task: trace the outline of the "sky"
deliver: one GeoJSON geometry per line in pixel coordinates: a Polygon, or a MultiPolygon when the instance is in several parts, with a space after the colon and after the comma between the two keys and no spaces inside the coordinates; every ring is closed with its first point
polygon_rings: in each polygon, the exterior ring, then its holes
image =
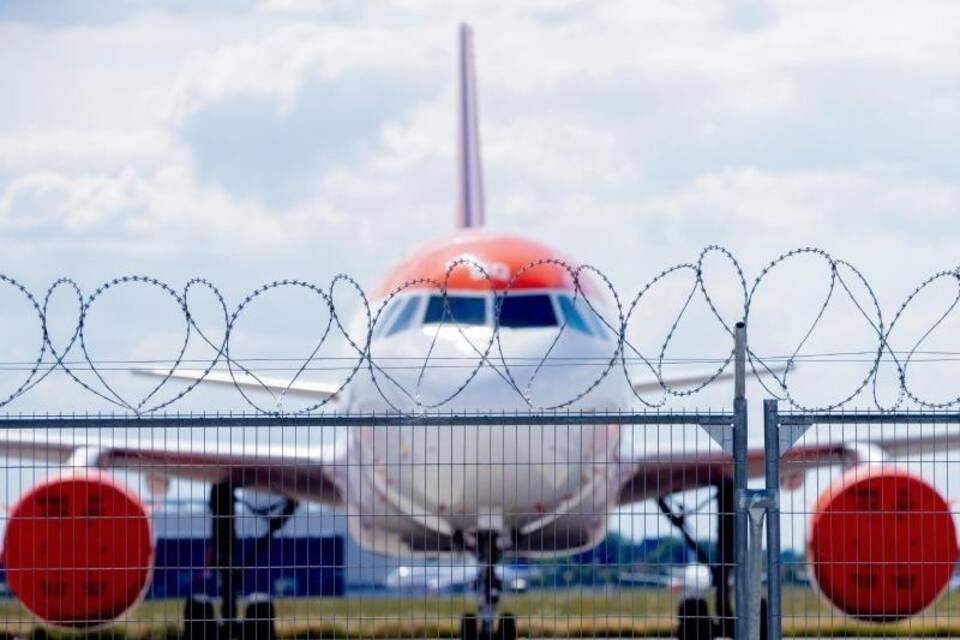
{"type": "MultiPolygon", "coordinates": [[[[0,14],[0,270],[41,297],[54,279],[70,275],[87,293],[119,274],[148,274],[179,288],[191,277],[206,277],[223,290],[231,308],[260,283],[292,277],[324,284],[344,272],[370,288],[383,270],[423,241],[448,234],[454,227],[454,98],[456,25],[465,20],[474,26],[488,226],[539,238],[606,273],[626,300],[670,264],[695,262],[703,246],[718,244],[732,251],[750,282],[769,261],[796,247],[817,246],[857,267],[869,281],[887,321],[924,277],[959,264],[960,149],[960,4],[950,1],[788,1],[434,2],[417,0],[329,2],[290,0],[137,3],[128,0],[2,1],[0,14]]],[[[830,281],[824,263],[808,256],[792,261],[764,281],[751,312],[751,347],[760,354],[789,354],[801,343],[830,281]]],[[[174,310],[158,311],[149,294],[116,299],[95,328],[105,349],[168,353],[180,330],[174,310]]],[[[807,353],[874,350],[877,336],[843,296],[804,345],[807,353]]],[[[801,366],[795,396],[812,404],[836,400],[857,387],[869,362],[801,366]]],[[[716,358],[730,349],[700,300],[679,327],[669,353],[677,357],[716,358]]],[[[656,348],[676,314],[690,280],[659,287],[639,313],[638,341],[656,348]]],[[[903,320],[897,348],[915,345],[956,295],[956,282],[944,279],[925,291],[903,320]]],[[[8,360],[36,354],[36,316],[9,285],[4,328],[17,338],[3,347],[8,360]]],[[[736,309],[736,273],[713,253],[707,272],[722,307],[736,309]]],[[[955,397],[949,362],[917,372],[917,388],[940,400],[955,397]]],[[[955,351],[956,320],[950,314],[922,346],[955,351]]],[[[727,390],[698,397],[699,406],[729,407],[727,390]]],[[[263,326],[278,329],[276,309],[263,313],[263,326]]],[[[73,390],[64,396],[74,409],[84,396],[73,390]]],[[[864,288],[854,284],[859,302],[870,304],[864,288]]],[[[4,397],[17,383],[6,375],[4,397]]],[[[279,308],[300,308],[293,298],[279,308]]]]}
{"type": "MultiPolygon", "coordinates": [[[[474,26],[489,227],[536,237],[607,274],[625,304],[664,267],[695,261],[703,246],[721,245],[737,256],[749,284],[769,261],[796,247],[819,247],[857,267],[871,285],[887,325],[903,300],[928,275],[958,265],[960,147],[959,8],[954,2],[773,2],[733,0],[698,2],[394,2],[135,2],[119,0],[32,3],[8,0],[0,4],[0,273],[21,281],[39,300],[56,277],[71,276],[86,293],[119,274],[149,274],[179,290],[192,277],[205,277],[222,289],[230,309],[259,284],[290,277],[325,285],[338,273],[349,274],[369,291],[384,269],[424,242],[450,233],[454,226],[454,98],[456,25],[465,20],[474,26]]],[[[793,259],[765,279],[751,307],[751,346],[757,354],[789,355],[800,345],[829,287],[829,269],[815,256],[793,259]]],[[[120,324],[140,356],[180,330],[173,307],[167,316],[128,286],[99,307],[89,335],[101,330],[101,355],[116,341],[120,324]]],[[[804,347],[806,353],[875,350],[877,333],[841,294],[804,347]]],[[[663,341],[691,283],[687,272],[668,278],[644,298],[633,323],[638,342],[655,349],[663,341]]],[[[679,327],[667,355],[697,358],[721,357],[731,346],[699,296],[679,327]]],[[[828,373],[811,366],[795,376],[799,402],[813,407],[841,400],[857,387],[870,363],[832,364],[828,373]]],[[[894,337],[899,350],[914,346],[953,296],[953,285],[944,278],[914,303],[894,337]]],[[[26,337],[5,347],[10,360],[36,354],[36,315],[12,287],[3,287],[12,332],[26,337]]],[[[732,320],[739,304],[735,272],[716,252],[704,264],[712,296],[732,320]]],[[[917,383],[932,401],[956,397],[942,365],[917,383]]],[[[955,350],[952,315],[922,346],[955,350]]],[[[50,306],[51,321],[75,317],[62,288],[50,306]]],[[[871,308],[867,291],[860,287],[856,304],[871,308]]]]}

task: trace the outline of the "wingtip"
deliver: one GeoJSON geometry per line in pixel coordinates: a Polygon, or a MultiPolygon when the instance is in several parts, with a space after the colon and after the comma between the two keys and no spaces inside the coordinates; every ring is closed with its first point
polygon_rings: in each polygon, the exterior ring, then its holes
{"type": "Polygon", "coordinates": [[[171,373],[167,370],[155,369],[147,369],[133,368],[129,370],[129,373],[133,375],[146,376],[161,376],[166,377],[171,373]]]}

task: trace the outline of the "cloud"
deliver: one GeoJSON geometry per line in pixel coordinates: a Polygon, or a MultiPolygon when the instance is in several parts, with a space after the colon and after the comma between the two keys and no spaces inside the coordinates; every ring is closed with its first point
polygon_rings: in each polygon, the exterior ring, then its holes
{"type": "Polygon", "coordinates": [[[0,20],[7,20],[48,27],[73,27],[79,24],[103,27],[113,25],[126,19],[136,12],[135,3],[125,0],[55,0],[40,3],[17,0],[9,0],[0,5],[0,20]]]}
{"type": "Polygon", "coordinates": [[[311,80],[331,81],[351,71],[362,71],[374,68],[384,71],[410,70],[420,68],[437,39],[434,30],[408,29],[401,34],[382,27],[350,29],[328,26],[297,24],[279,29],[259,40],[248,40],[209,51],[196,51],[185,64],[166,98],[165,116],[173,123],[180,123],[209,104],[237,96],[261,99],[271,104],[280,115],[290,110],[300,93],[311,80]]]}
{"type": "MultiPolygon", "coordinates": [[[[651,199],[643,205],[648,213],[676,220],[689,217],[719,216],[745,226],[798,230],[801,237],[808,236],[801,230],[807,225],[815,235],[821,233],[824,225],[829,225],[834,233],[853,228],[859,233],[866,227],[875,232],[903,232],[902,222],[908,214],[926,222],[927,230],[951,233],[946,224],[960,207],[960,188],[952,183],[912,177],[892,169],[867,167],[863,169],[774,172],[743,167],[700,176],[685,188],[665,196],[651,199]]],[[[922,229],[914,222],[912,232],[922,229]]]]}
{"type": "Polygon", "coordinates": [[[115,170],[132,165],[140,167],[153,166],[162,161],[168,161],[183,151],[179,140],[167,130],[158,127],[134,129],[113,128],[85,129],[58,127],[28,127],[17,131],[0,132],[0,172],[14,172],[39,168],[88,172],[92,170],[115,170]]]}
{"type": "Polygon", "coordinates": [[[211,0],[201,3],[190,2],[189,0],[160,0],[146,4],[131,0],[48,0],[44,2],[32,2],[28,0],[7,0],[0,4],[0,20],[5,20],[53,28],[69,28],[81,25],[104,28],[122,22],[147,11],[196,12],[208,12],[235,11],[248,9],[256,3],[252,0],[241,1],[233,0],[211,0]]]}
{"type": "Polygon", "coordinates": [[[141,212],[143,205],[143,184],[136,175],[126,172],[115,178],[107,177],[68,177],[54,172],[40,172],[25,175],[12,181],[0,200],[0,224],[8,230],[64,229],[67,233],[88,230],[116,222],[122,225],[135,224],[135,216],[141,212]]]}
{"type": "Polygon", "coordinates": [[[72,176],[51,172],[30,173],[12,181],[0,199],[0,226],[9,234],[35,240],[54,232],[64,240],[74,235],[77,243],[98,243],[107,240],[124,240],[129,244],[125,253],[134,254],[146,247],[165,248],[164,252],[181,254],[203,246],[207,251],[230,252],[257,247],[261,249],[295,246],[302,242],[311,225],[337,223],[337,217],[320,203],[274,213],[242,200],[238,200],[219,190],[199,187],[188,173],[169,167],[148,175],[141,175],[130,169],[119,174],[72,176]]]}
{"type": "Polygon", "coordinates": [[[192,154],[200,180],[219,185],[240,197],[254,198],[274,207],[285,207],[316,195],[321,177],[328,171],[354,165],[366,157],[383,153],[380,143],[383,124],[399,117],[425,95],[431,95],[430,86],[414,73],[401,74],[355,72],[327,82],[308,82],[289,107],[278,113],[269,102],[259,98],[235,97],[209,104],[189,117],[181,126],[183,140],[192,154]],[[378,86],[376,94],[369,90],[370,86],[378,86]]]}
{"type": "MultiPolygon", "coordinates": [[[[949,178],[957,170],[947,142],[960,134],[954,114],[960,98],[949,82],[959,63],[944,54],[954,43],[946,24],[956,8],[930,1],[927,11],[904,10],[895,4],[871,4],[871,20],[862,20],[863,5],[826,12],[821,5],[773,2],[757,6],[718,1],[693,6],[654,2],[646,11],[624,10],[630,3],[453,6],[434,2],[403,2],[385,6],[266,2],[252,11],[205,15],[169,9],[98,29],[66,28],[24,40],[67,49],[81,64],[70,71],[76,85],[94,87],[102,117],[96,128],[45,92],[33,94],[34,121],[0,130],[0,193],[5,223],[39,243],[115,235],[187,255],[196,242],[226,251],[261,241],[300,247],[341,237],[337,225],[352,225],[361,241],[384,254],[373,262],[381,266],[423,238],[451,229],[453,201],[453,27],[462,16],[471,20],[477,30],[477,55],[489,218],[497,226],[543,235],[586,259],[598,254],[617,263],[666,261],[712,240],[739,245],[748,255],[801,238],[842,243],[864,236],[858,224],[880,243],[904,233],[907,213],[924,212],[914,237],[950,237],[935,232],[958,203],[949,178]],[[140,69],[138,78],[118,74],[113,94],[92,52],[123,44],[122,67],[140,69]],[[597,228],[617,228],[613,244],[597,241],[597,228]],[[763,235],[767,242],[754,246],[742,239],[763,235]],[[61,222],[69,232],[58,238],[55,229],[61,222]]],[[[61,84],[65,68],[52,64],[37,71],[61,84]]]]}

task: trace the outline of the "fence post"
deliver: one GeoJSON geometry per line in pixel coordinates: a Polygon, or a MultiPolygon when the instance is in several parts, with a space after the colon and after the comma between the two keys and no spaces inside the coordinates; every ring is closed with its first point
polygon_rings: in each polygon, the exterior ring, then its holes
{"type": "Polygon", "coordinates": [[[743,499],[747,488],[747,450],[748,442],[747,401],[745,396],[746,360],[746,323],[738,322],[735,328],[735,384],[733,438],[733,459],[735,526],[734,532],[735,548],[734,558],[735,562],[734,574],[735,584],[735,640],[748,640],[749,628],[749,600],[747,589],[749,579],[747,562],[748,554],[748,518],[746,506],[743,499]]]}
{"type": "Polygon", "coordinates": [[[747,510],[749,523],[750,535],[747,565],[746,604],[744,608],[744,618],[747,622],[748,636],[749,640],[758,640],[762,637],[761,626],[762,577],[763,573],[762,560],[762,533],[767,507],[766,492],[762,490],[747,490],[745,494],[744,504],[747,510]]]}
{"type": "Polygon", "coordinates": [[[781,569],[780,514],[779,496],[780,490],[780,457],[778,400],[767,398],[764,402],[764,429],[765,475],[766,491],[768,495],[767,520],[767,585],[768,599],[767,636],[768,640],[780,640],[782,636],[781,569]]]}

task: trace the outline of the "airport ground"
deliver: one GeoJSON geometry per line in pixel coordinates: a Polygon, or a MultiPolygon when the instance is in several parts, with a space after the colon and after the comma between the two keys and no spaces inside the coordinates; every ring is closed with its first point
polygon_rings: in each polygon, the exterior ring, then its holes
{"type": "MultiPolygon", "coordinates": [[[[521,635],[530,637],[669,637],[674,633],[677,596],[663,590],[643,589],[592,590],[572,589],[511,594],[503,599],[501,610],[516,614],[521,635]]],[[[278,599],[278,633],[283,638],[453,638],[457,636],[459,615],[470,607],[470,598],[465,595],[410,597],[355,597],[320,599],[278,599]]],[[[784,635],[799,637],[960,637],[960,592],[947,593],[933,608],[912,619],[888,625],[865,624],[850,620],[823,603],[808,587],[784,587],[784,635]]],[[[146,601],[121,624],[86,635],[100,639],[177,640],[180,636],[181,601],[146,601]]],[[[45,632],[16,601],[1,601],[0,606],[0,639],[23,637],[43,638],[78,635],[45,632]]]]}

